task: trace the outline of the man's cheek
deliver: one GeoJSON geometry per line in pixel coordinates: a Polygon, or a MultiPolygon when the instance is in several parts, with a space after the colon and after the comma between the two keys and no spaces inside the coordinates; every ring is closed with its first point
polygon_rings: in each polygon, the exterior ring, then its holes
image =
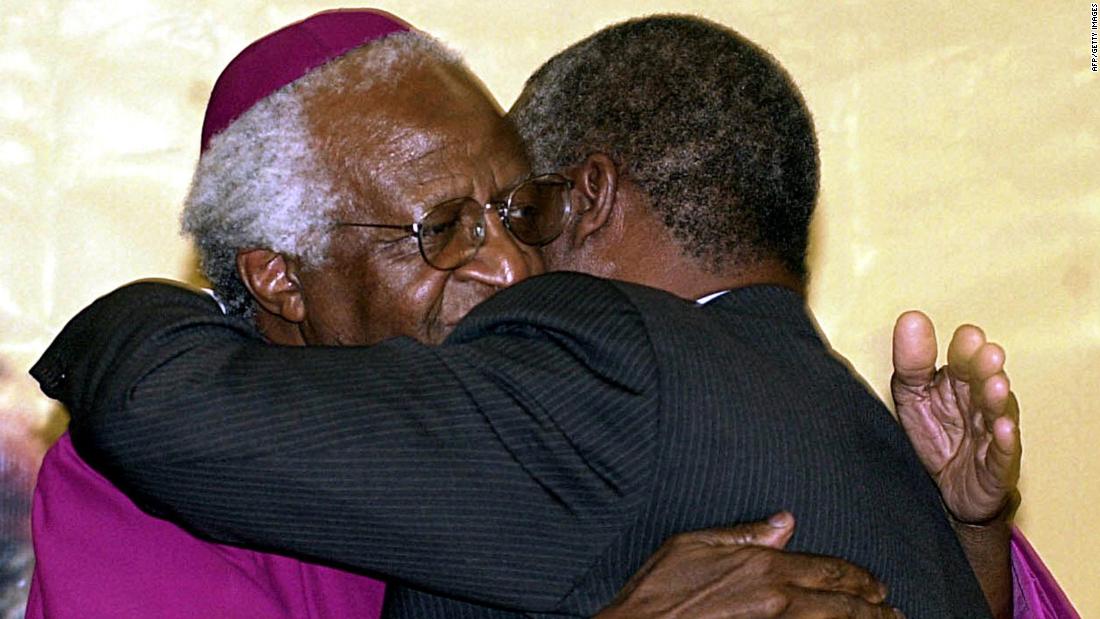
{"type": "Polygon", "coordinates": [[[546,272],[546,264],[540,249],[533,247],[527,247],[526,252],[530,275],[535,276],[546,272]]]}

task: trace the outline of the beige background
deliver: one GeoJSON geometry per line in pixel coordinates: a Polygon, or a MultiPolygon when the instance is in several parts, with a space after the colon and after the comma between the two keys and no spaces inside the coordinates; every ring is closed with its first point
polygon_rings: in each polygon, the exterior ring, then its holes
{"type": "MultiPolygon", "coordinates": [[[[1100,492],[1096,393],[1100,368],[1100,74],[1090,71],[1089,3],[840,2],[770,2],[486,1],[378,1],[376,6],[389,9],[458,48],[506,107],[528,73],[553,52],[605,24],[659,10],[697,13],[730,25],[771,50],[794,74],[814,111],[822,143],[823,193],[814,237],[811,303],[828,337],[881,394],[888,381],[890,327],[899,311],[920,306],[940,325],[942,343],[960,321],[977,322],[1008,349],[1010,375],[1023,407],[1025,455],[1020,523],[1085,617],[1100,616],[1100,542],[1093,525],[1100,492]]],[[[0,432],[14,434],[27,427],[49,437],[51,408],[22,374],[69,316],[95,297],[128,280],[146,276],[190,277],[191,253],[176,232],[176,218],[197,153],[202,110],[211,84],[224,64],[252,38],[332,4],[302,2],[133,0],[53,1],[0,0],[0,247],[4,266],[0,278],[0,432]]]]}

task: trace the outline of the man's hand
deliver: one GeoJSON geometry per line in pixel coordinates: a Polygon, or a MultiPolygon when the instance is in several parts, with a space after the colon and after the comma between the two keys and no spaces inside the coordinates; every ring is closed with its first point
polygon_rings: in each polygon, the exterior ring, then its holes
{"type": "Polygon", "coordinates": [[[932,323],[923,313],[912,311],[899,317],[894,330],[894,372],[891,387],[899,418],[919,457],[940,488],[944,503],[954,519],[963,524],[982,524],[1003,515],[1015,496],[1021,457],[1021,445],[1018,427],[1019,410],[1004,370],[1005,354],[999,345],[987,342],[984,333],[977,327],[965,324],[956,330],[948,350],[948,365],[936,371],[937,346],[932,323]]]}
{"type": "Polygon", "coordinates": [[[948,365],[936,371],[936,339],[931,321],[920,312],[907,312],[898,319],[894,333],[894,373],[891,386],[898,416],[921,461],[936,482],[959,539],[996,618],[1013,616],[1012,575],[1010,552],[1011,519],[1018,497],[1017,485],[1022,451],[1018,427],[1019,410],[1004,370],[1004,349],[986,341],[983,331],[972,325],[958,327],[948,348],[948,365]]]}
{"type": "Polygon", "coordinates": [[[681,618],[704,619],[799,617],[804,618],[901,618],[900,613],[882,603],[887,595],[887,588],[866,571],[841,559],[787,552],[782,550],[794,532],[794,518],[789,514],[780,512],[767,521],[678,535],[666,541],[630,580],[612,605],[597,615],[597,619],[620,619],[681,618]]]}

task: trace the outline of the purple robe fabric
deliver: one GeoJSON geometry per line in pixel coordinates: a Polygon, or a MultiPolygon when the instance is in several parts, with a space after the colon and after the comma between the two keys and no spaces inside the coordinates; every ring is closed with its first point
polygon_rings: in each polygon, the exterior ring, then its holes
{"type": "Polygon", "coordinates": [[[1014,586],[1014,616],[1018,619],[1079,619],[1079,615],[1036,553],[1019,530],[1014,528],[1011,541],[1011,551],[1014,586]]]}
{"type": "Polygon", "coordinates": [[[32,532],[36,560],[26,618],[31,619],[51,618],[176,619],[203,617],[297,619],[378,618],[381,612],[385,584],[372,579],[289,558],[205,542],[170,523],[145,514],[77,455],[66,433],[47,454],[40,470],[32,510],[32,532]]]}

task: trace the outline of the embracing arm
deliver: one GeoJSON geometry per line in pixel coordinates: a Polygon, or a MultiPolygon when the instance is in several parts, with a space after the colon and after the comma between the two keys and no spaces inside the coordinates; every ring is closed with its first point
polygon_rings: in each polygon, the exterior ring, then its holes
{"type": "Polygon", "coordinates": [[[884,602],[889,591],[867,571],[842,559],[784,551],[795,529],[795,520],[790,513],[779,513],[763,521],[676,535],[665,542],[630,580],[615,600],[594,619],[750,619],[846,617],[854,619],[891,619],[904,616],[884,602]]]}
{"type": "MultiPolygon", "coordinates": [[[[385,574],[433,591],[479,602],[551,610],[621,526],[648,480],[655,402],[655,375],[644,336],[609,341],[598,328],[592,338],[566,333],[555,320],[504,311],[500,295],[468,317],[446,346],[430,348],[402,338],[368,348],[294,348],[265,345],[244,322],[222,316],[212,301],[183,289],[142,283],[112,293],[83,312],[68,325],[33,371],[47,393],[71,407],[73,444],[140,504],[219,541],[295,553],[385,574]],[[595,445],[630,446],[610,451],[595,445]]],[[[628,304],[607,301],[612,315],[598,315],[599,295],[620,294],[591,279],[555,277],[534,288],[510,290],[524,308],[569,302],[559,322],[601,321],[627,333],[641,323],[628,304]]]]}

